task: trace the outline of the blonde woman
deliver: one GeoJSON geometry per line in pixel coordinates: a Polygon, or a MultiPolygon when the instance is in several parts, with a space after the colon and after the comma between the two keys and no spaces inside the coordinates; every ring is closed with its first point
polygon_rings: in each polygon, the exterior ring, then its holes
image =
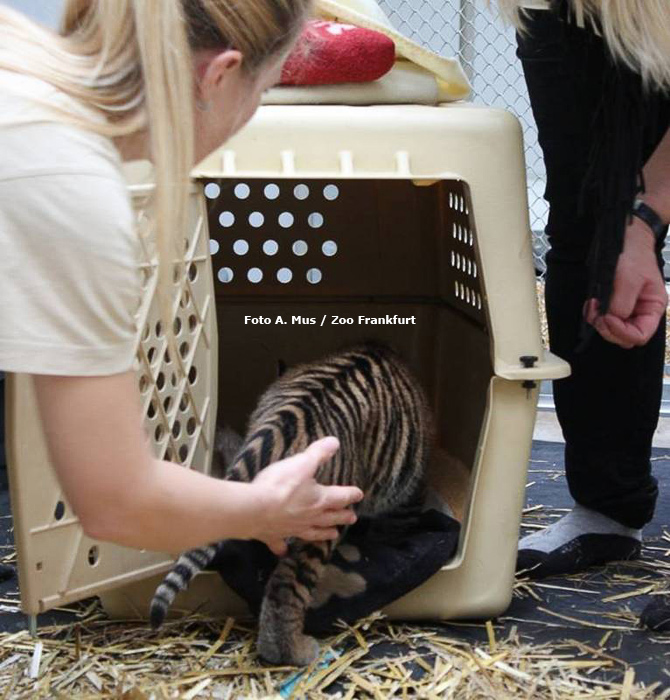
{"type": "MultiPolygon", "coordinates": [[[[518,566],[536,576],[575,572],[594,564],[640,556],[641,528],[652,518],[659,489],[650,469],[650,451],[660,407],[664,358],[666,295],[661,254],[670,216],[670,7],[665,0],[561,0],[555,2],[498,0],[502,10],[517,24],[518,55],[522,62],[547,170],[546,198],[549,203],[546,299],[551,349],[572,363],[572,377],[554,383],[555,408],[564,433],[566,477],[576,505],[571,512],[553,525],[520,541],[518,566]]],[[[670,629],[670,605],[661,603],[648,610],[643,621],[657,629],[670,629]]]]}
{"type": "Polygon", "coordinates": [[[161,261],[170,259],[175,241],[182,241],[188,172],[193,164],[238,130],[253,115],[262,92],[278,80],[281,65],[306,17],[308,0],[68,0],[61,34],[55,35],[7,8],[0,11],[0,370],[32,374],[53,464],[67,497],[88,535],[132,547],[177,552],[227,537],[260,539],[280,554],[289,535],[316,541],[337,537],[336,526],[356,519],[348,507],[363,496],[357,488],[319,486],[312,477],[319,464],[331,457],[339,445],[333,437],[314,443],[303,453],[268,468],[251,484],[221,482],[153,457],[145,443],[135,378],[132,371],[134,330],[133,315],[139,301],[138,246],[120,167],[122,160],[147,156],[155,164],[157,185],[155,212],[161,261]]]}

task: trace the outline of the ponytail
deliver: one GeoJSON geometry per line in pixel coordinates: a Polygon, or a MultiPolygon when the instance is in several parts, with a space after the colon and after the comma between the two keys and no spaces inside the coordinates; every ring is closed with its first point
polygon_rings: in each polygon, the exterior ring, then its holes
{"type": "MultiPolygon", "coordinates": [[[[571,16],[578,25],[583,26],[588,23],[603,36],[610,52],[615,59],[640,75],[645,86],[664,91],[670,90],[670,3],[666,0],[547,0],[554,6],[567,2],[571,16]]],[[[524,19],[527,11],[523,9],[521,0],[496,0],[502,15],[521,31],[525,31],[524,19]]]]}
{"type": "MultiPolygon", "coordinates": [[[[187,214],[189,173],[194,164],[194,120],[193,113],[194,97],[193,68],[182,13],[180,0],[131,0],[134,12],[136,36],[144,78],[145,109],[151,129],[149,133],[151,157],[155,170],[154,178],[156,186],[153,202],[153,223],[159,263],[158,299],[171,354],[179,362],[172,331],[172,284],[183,279],[182,261],[184,248],[184,235],[188,222],[187,214]]],[[[114,4],[117,0],[105,0],[109,5],[114,4]]]]}

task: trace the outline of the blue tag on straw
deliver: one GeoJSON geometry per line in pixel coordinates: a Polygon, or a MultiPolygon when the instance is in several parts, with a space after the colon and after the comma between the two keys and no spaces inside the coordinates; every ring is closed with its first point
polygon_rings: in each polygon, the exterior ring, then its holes
{"type": "MultiPolygon", "coordinates": [[[[306,670],[296,672],[292,675],[279,686],[278,691],[282,698],[289,698],[297,686],[305,676],[306,670]]],[[[329,650],[322,659],[312,671],[309,677],[313,676],[316,672],[324,669],[328,667],[330,663],[339,657],[339,653],[329,650]]]]}

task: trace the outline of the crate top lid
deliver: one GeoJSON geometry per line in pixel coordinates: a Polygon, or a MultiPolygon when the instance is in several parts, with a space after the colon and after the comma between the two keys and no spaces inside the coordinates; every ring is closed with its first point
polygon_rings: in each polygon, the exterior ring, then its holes
{"type": "Polygon", "coordinates": [[[393,177],[470,180],[490,176],[491,157],[505,162],[507,172],[523,166],[518,157],[522,152],[521,128],[515,116],[505,110],[460,103],[451,103],[439,106],[409,105],[378,105],[365,107],[344,105],[266,105],[261,107],[247,126],[225,144],[201,161],[194,170],[193,177],[393,177]]]}

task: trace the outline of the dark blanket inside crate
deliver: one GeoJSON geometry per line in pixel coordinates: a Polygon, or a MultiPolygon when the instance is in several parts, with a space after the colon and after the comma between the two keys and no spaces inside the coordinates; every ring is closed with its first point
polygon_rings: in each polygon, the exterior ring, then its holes
{"type": "MultiPolygon", "coordinates": [[[[326,570],[306,619],[306,631],[312,634],[325,634],[332,631],[334,623],[339,619],[351,623],[385,606],[421,584],[451,559],[456,550],[460,529],[459,522],[437,510],[430,509],[408,520],[390,516],[371,519],[362,518],[348,530],[326,570]]],[[[263,543],[255,541],[228,540],[219,545],[219,550],[209,569],[218,571],[226,583],[247,602],[254,613],[258,613],[266,582],[278,560],[263,543]]]]}

